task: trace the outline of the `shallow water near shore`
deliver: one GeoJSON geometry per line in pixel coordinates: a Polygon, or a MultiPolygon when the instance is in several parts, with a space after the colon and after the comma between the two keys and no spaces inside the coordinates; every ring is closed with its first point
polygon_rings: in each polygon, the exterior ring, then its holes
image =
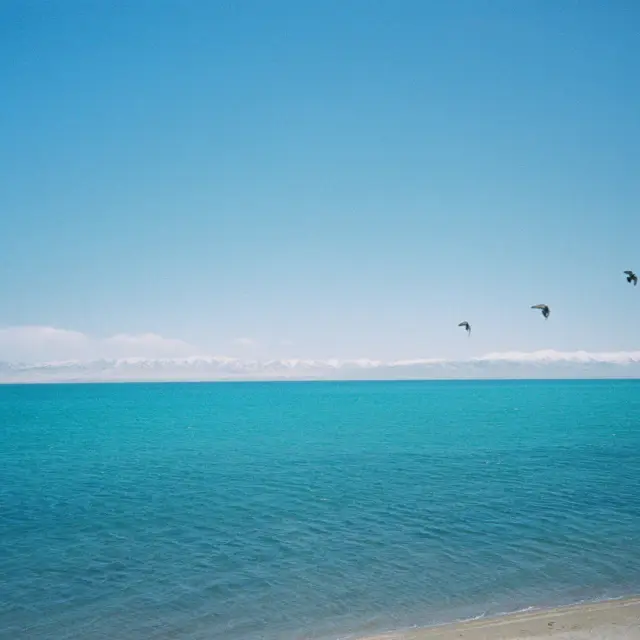
{"type": "Polygon", "coordinates": [[[0,574],[0,638],[41,638],[280,639],[358,637],[535,607],[547,607],[640,593],[640,382],[628,381],[518,381],[45,385],[0,387],[2,442],[0,450],[0,574]]]}
{"type": "Polygon", "coordinates": [[[449,624],[403,632],[392,632],[370,637],[365,640],[519,640],[541,638],[556,640],[640,640],[640,598],[626,598],[540,610],[531,610],[507,615],[449,624]]]}

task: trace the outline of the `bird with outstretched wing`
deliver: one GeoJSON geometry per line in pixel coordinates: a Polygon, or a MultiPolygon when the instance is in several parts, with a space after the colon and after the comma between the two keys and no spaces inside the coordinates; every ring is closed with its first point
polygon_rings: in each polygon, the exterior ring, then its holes
{"type": "Polygon", "coordinates": [[[550,312],[548,305],[544,304],[536,304],[538,305],[534,305],[530,308],[534,309],[538,309],[541,310],[542,314],[545,318],[546,320],[549,316],[550,312]]]}

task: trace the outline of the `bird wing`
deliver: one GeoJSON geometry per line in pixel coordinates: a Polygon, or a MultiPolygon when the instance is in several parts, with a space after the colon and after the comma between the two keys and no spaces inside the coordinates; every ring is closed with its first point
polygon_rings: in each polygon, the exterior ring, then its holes
{"type": "Polygon", "coordinates": [[[543,304],[536,304],[538,305],[534,305],[530,308],[535,309],[543,309],[547,307],[547,305],[543,304]]]}
{"type": "Polygon", "coordinates": [[[625,273],[624,274],[631,276],[633,276],[634,275],[632,271],[628,270],[623,272],[625,273]]]}
{"type": "Polygon", "coordinates": [[[466,322],[462,322],[458,324],[459,327],[463,326],[467,327],[468,325],[469,324],[465,321],[466,322]]]}

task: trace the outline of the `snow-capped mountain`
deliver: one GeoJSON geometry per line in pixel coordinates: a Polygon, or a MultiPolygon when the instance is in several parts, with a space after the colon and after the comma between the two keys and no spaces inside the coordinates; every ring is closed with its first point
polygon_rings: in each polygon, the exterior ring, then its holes
{"type": "Polygon", "coordinates": [[[249,360],[219,356],[172,358],[132,358],[59,361],[55,362],[25,363],[0,362],[0,382],[41,382],[162,381],[262,380],[419,379],[480,378],[640,377],[640,352],[587,353],[548,351],[495,353],[465,360],[423,359],[384,361],[366,359],[344,360],[283,359],[249,360]]]}

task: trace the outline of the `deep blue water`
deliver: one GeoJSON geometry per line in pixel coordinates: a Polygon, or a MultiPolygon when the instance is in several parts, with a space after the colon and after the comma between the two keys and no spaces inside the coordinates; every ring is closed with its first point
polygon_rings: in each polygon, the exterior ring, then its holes
{"type": "Polygon", "coordinates": [[[521,609],[640,593],[640,382],[630,381],[428,382],[51,385],[0,387],[0,638],[45,639],[249,639],[334,638],[521,609]]]}

